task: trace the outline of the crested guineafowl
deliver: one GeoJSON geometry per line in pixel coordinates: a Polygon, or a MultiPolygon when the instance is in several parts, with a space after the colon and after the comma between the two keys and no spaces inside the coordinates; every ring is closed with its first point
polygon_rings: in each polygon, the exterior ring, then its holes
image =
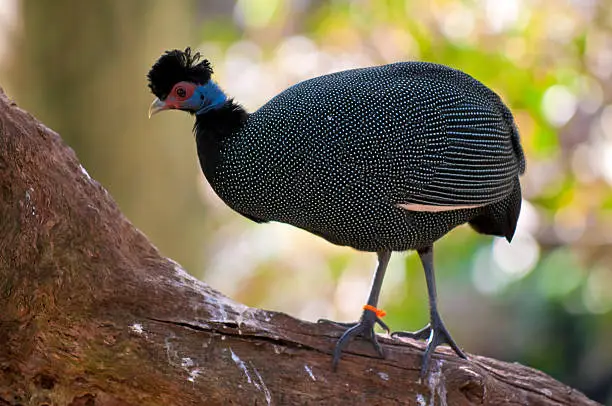
{"type": "Polygon", "coordinates": [[[227,96],[211,78],[212,71],[210,63],[188,49],[165,52],[148,72],[149,86],[157,98],[150,107],[149,115],[168,109],[179,109],[195,115],[195,132],[198,157],[205,176],[217,195],[235,211],[256,222],[278,221],[298,227],[336,244],[376,253],[379,260],[369,297],[358,323],[340,324],[347,329],[337,342],[332,365],[337,366],[344,347],[357,335],[369,339],[382,357],[383,353],[374,332],[376,322],[388,331],[377,304],[385,271],[392,251],[417,250],[424,268],[429,297],[430,324],[415,333],[397,332],[392,335],[428,340],[421,371],[425,375],[432,352],[445,342],[461,357],[466,357],[451,337],[438,313],[433,260],[433,243],[460,224],[468,223],[478,232],[512,239],[521,207],[519,176],[525,171],[525,162],[517,129],[510,111],[495,93],[465,73],[442,65],[420,62],[408,62],[337,72],[298,83],[277,95],[255,112],[249,113],[227,96]]]}

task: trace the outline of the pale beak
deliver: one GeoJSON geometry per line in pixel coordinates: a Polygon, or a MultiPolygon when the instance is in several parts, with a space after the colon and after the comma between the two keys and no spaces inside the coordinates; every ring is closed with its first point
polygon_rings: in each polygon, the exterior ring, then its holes
{"type": "Polygon", "coordinates": [[[168,108],[168,106],[162,101],[158,98],[156,98],[152,103],[150,106],[148,113],[148,117],[150,118],[155,114],[168,108]]]}

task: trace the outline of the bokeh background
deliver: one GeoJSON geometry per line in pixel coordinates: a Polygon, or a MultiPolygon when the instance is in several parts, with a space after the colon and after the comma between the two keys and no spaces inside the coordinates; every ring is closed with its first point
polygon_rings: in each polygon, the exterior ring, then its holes
{"type": "MultiPolygon", "coordinates": [[[[0,0],[0,84],[11,97],[64,137],[88,170],[114,197],[124,212],[164,254],[175,259],[194,275],[239,301],[312,320],[322,317],[353,322],[359,317],[375,264],[375,255],[332,245],[312,235],[281,224],[256,225],[229,210],[210,190],[199,170],[189,115],[173,112],[146,119],[151,97],[144,76],[164,50],[192,45],[212,62],[219,84],[252,112],[287,86],[310,77],[339,70],[407,60],[433,61],[464,70],[498,92],[514,111],[529,162],[524,180],[524,205],[514,243],[477,235],[466,227],[459,227],[436,245],[436,260],[441,312],[456,340],[468,351],[533,366],[581,390],[594,399],[612,406],[612,1],[608,0],[189,0],[53,0],[0,0]]],[[[381,306],[388,311],[387,321],[395,330],[421,328],[428,320],[426,288],[418,257],[410,253],[394,254],[384,285],[381,306]]]]}

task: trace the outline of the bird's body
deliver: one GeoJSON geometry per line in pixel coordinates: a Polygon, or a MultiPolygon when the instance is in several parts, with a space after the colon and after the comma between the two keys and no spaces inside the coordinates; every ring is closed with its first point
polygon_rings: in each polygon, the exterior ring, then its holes
{"type": "Polygon", "coordinates": [[[196,119],[196,138],[200,161],[206,177],[217,194],[234,210],[257,221],[277,221],[293,225],[323,237],[333,243],[367,251],[418,249],[434,242],[453,228],[487,211],[490,204],[498,209],[490,212],[490,221],[500,223],[498,228],[504,235],[513,233],[518,209],[509,220],[503,210],[520,204],[519,173],[523,164],[513,121],[506,108],[495,94],[464,73],[439,65],[424,63],[399,63],[390,65],[341,72],[305,81],[285,90],[252,114],[228,136],[220,137],[208,126],[216,121],[214,116],[196,119]],[[469,207],[457,210],[446,210],[454,207],[469,207]],[[498,204],[506,200],[511,204],[498,204]]]}
{"type": "Polygon", "coordinates": [[[416,333],[399,332],[394,335],[428,340],[421,372],[425,373],[432,353],[439,344],[448,343],[460,357],[466,357],[452,339],[438,314],[433,262],[433,243],[457,226],[468,222],[479,233],[503,236],[510,241],[515,231],[521,204],[519,177],[526,167],[517,129],[511,113],[495,93],[465,73],[438,64],[409,62],[339,72],[305,81],[288,88],[251,115],[227,97],[211,79],[212,70],[209,63],[187,49],[165,52],[148,74],[151,91],[158,97],[151,106],[150,113],[168,109],[181,109],[196,115],[195,131],[198,155],[204,174],[215,191],[228,206],[256,222],[278,221],[296,226],[337,244],[377,253],[379,261],[370,294],[359,322],[352,323],[339,340],[334,353],[334,367],[338,362],[343,349],[354,336],[364,336],[383,354],[373,329],[376,323],[388,330],[376,308],[386,268],[392,251],[417,250],[425,270],[430,306],[430,324],[416,333]]]}

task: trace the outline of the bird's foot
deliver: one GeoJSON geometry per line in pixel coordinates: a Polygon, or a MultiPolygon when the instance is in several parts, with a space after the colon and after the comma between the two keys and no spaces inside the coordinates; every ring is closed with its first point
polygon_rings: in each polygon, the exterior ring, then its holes
{"type": "Polygon", "coordinates": [[[360,321],[351,323],[341,323],[323,319],[318,320],[319,323],[327,323],[347,329],[338,340],[333,353],[332,368],[335,372],[343,350],[355,337],[360,336],[371,342],[380,357],[384,359],[384,352],[381,346],[378,342],[374,328],[377,323],[379,325],[389,333],[389,328],[375,312],[371,310],[364,310],[362,315],[360,321]]]}
{"type": "Polygon", "coordinates": [[[439,316],[433,317],[431,323],[416,332],[394,332],[390,335],[393,337],[406,337],[416,339],[427,339],[427,346],[424,354],[420,373],[421,379],[424,379],[427,373],[431,356],[435,351],[436,347],[442,344],[448,344],[460,358],[468,359],[466,355],[459,347],[452,338],[450,334],[439,316]]]}

